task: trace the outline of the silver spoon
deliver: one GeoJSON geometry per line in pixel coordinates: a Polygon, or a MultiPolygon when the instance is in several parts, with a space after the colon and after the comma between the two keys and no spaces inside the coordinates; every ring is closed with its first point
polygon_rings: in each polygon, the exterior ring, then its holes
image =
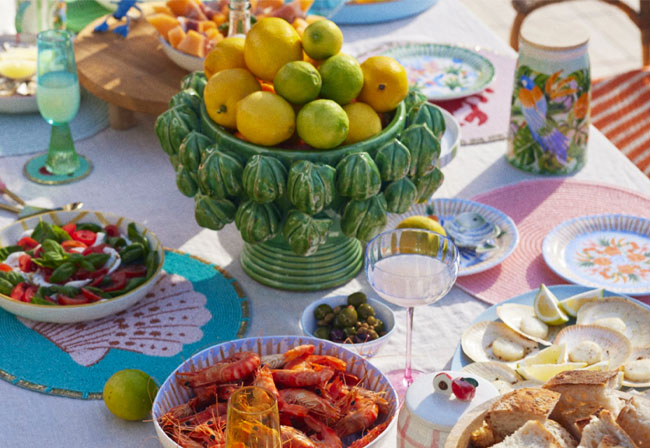
{"type": "Polygon", "coordinates": [[[22,208],[6,204],[0,203],[0,208],[17,214],[19,219],[52,211],[73,211],[79,209],[84,206],[82,202],[73,202],[64,205],[60,207],[50,209],[26,205],[22,208]]]}

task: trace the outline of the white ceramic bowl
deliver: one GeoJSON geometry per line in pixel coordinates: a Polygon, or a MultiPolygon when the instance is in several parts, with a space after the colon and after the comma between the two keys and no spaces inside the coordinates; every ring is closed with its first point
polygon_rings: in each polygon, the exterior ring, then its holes
{"type": "MultiPolygon", "coordinates": [[[[289,349],[304,344],[313,344],[316,348],[314,353],[335,356],[347,362],[348,372],[362,378],[361,386],[377,392],[382,392],[389,403],[389,411],[387,416],[381,416],[377,423],[387,421],[391,422],[385,430],[373,441],[369,443],[366,447],[374,446],[382,440],[395,422],[398,408],[398,399],[397,394],[387,378],[373,365],[362,357],[339,345],[325,340],[298,336],[271,336],[256,338],[248,338],[230,341],[210,347],[194,355],[174,370],[161,386],[153,403],[152,411],[155,430],[163,447],[168,448],[179,448],[177,444],[166,435],[158,423],[158,419],[173,407],[187,402],[191,397],[188,391],[177,383],[176,373],[190,371],[193,364],[197,368],[203,368],[237,352],[252,351],[262,356],[270,354],[283,353],[289,349]]],[[[343,439],[344,446],[348,446],[354,439],[353,435],[343,439]]]]}
{"type": "MultiPolygon", "coordinates": [[[[119,312],[133,305],[143,298],[156,282],[161,273],[164,260],[164,250],[157,237],[150,231],[136,222],[136,229],[147,238],[151,246],[158,254],[159,264],[157,269],[148,281],[124,295],[111,299],[83,305],[40,305],[17,301],[0,293],[0,307],[13,314],[36,321],[60,323],[68,323],[85,321],[97,319],[119,312]]],[[[127,226],[132,220],[114,214],[92,211],[56,211],[26,218],[18,221],[0,230],[0,247],[14,244],[20,239],[23,232],[36,226],[40,220],[53,224],[63,225],[69,222],[87,222],[102,225],[114,224],[119,228],[121,233],[126,234],[127,226]]]]}
{"type": "MultiPolygon", "coordinates": [[[[376,317],[383,321],[387,331],[386,334],[374,340],[362,343],[353,343],[336,344],[354,351],[361,356],[368,358],[373,357],[389,338],[393,333],[395,326],[395,316],[393,311],[385,304],[375,299],[368,298],[367,301],[375,309],[376,317]]],[[[320,304],[326,304],[332,307],[347,305],[347,296],[340,296],[325,298],[315,301],[305,308],[301,317],[300,323],[304,333],[311,337],[315,337],[314,333],[318,327],[316,318],[314,316],[314,311],[320,304]]]]}
{"type": "Polygon", "coordinates": [[[203,71],[204,58],[202,58],[188,54],[174,48],[161,36],[158,37],[162,45],[163,51],[170,60],[180,67],[191,72],[198,71],[203,71]]]}

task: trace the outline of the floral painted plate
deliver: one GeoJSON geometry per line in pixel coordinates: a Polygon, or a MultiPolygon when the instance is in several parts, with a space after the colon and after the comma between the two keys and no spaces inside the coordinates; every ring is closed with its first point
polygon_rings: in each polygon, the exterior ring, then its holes
{"type": "Polygon", "coordinates": [[[406,69],[410,84],[418,85],[429,100],[435,101],[456,99],[472,95],[482,91],[494,80],[495,74],[494,66],[490,61],[473,50],[452,45],[410,42],[412,43],[400,43],[388,48],[379,54],[396,58],[406,69]]]}
{"type": "Polygon", "coordinates": [[[550,232],[543,241],[542,251],[545,262],[555,273],[571,282],[591,287],[602,287],[618,293],[633,295],[643,295],[650,294],[650,219],[620,214],[606,214],[581,217],[565,221],[550,232]]]}
{"type": "Polygon", "coordinates": [[[388,214],[388,220],[387,229],[394,229],[404,219],[410,216],[424,216],[435,215],[443,226],[447,225],[454,217],[464,212],[474,212],[479,214],[487,221],[499,227],[500,233],[495,240],[497,246],[492,250],[480,254],[470,249],[460,248],[460,264],[458,276],[465,276],[482,272],[499,264],[513,252],[519,241],[519,235],[515,223],[509,216],[495,208],[478,202],[461,199],[444,199],[431,199],[427,203],[413,205],[405,214],[388,214]]]}

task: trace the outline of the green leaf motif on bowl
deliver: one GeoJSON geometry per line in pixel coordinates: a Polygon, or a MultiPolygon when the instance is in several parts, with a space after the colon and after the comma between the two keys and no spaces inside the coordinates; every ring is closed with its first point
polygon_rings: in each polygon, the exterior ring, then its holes
{"type": "Polygon", "coordinates": [[[419,88],[415,86],[411,86],[405,99],[404,100],[404,105],[407,112],[407,116],[413,108],[416,108],[427,101],[427,97],[419,88]]]}
{"type": "Polygon", "coordinates": [[[410,167],[411,160],[411,156],[407,147],[397,139],[393,139],[378,150],[375,158],[375,162],[379,170],[382,181],[391,181],[398,180],[406,176],[410,167]]]}
{"type": "Polygon", "coordinates": [[[431,172],[425,175],[414,179],[417,190],[417,198],[416,202],[421,203],[426,202],[431,197],[444,181],[444,175],[438,167],[435,167],[431,172]]]}
{"type": "Polygon", "coordinates": [[[439,158],[441,151],[440,142],[426,124],[417,124],[411,126],[404,131],[400,138],[401,142],[408,148],[411,154],[411,163],[408,174],[412,177],[420,177],[430,172],[434,167],[436,162],[439,158]]]}
{"type": "Polygon", "coordinates": [[[231,222],[235,219],[236,207],[232,202],[226,199],[215,199],[198,193],[195,197],[195,217],[196,221],[200,226],[214,230],[220,230],[227,224],[231,222]]]}
{"type": "Polygon", "coordinates": [[[180,146],[183,140],[190,132],[199,128],[199,120],[195,112],[189,107],[184,105],[180,105],[167,110],[157,118],[155,125],[155,131],[165,152],[170,155],[177,154],[180,146]]]}
{"type": "Polygon", "coordinates": [[[180,91],[171,98],[169,103],[169,107],[172,108],[181,105],[185,105],[189,107],[193,110],[198,114],[200,113],[200,109],[202,98],[195,89],[190,87],[180,91]]]}
{"type": "Polygon", "coordinates": [[[411,109],[408,114],[407,119],[407,126],[422,124],[426,125],[439,140],[444,134],[446,127],[444,117],[438,106],[425,102],[411,109]]]}
{"type": "Polygon", "coordinates": [[[293,163],[288,173],[287,191],[288,197],[291,203],[299,210],[309,215],[313,215],[321,211],[333,201],[335,194],[335,176],[336,172],[334,168],[328,165],[316,164],[304,160],[293,163]]]}
{"type": "Polygon", "coordinates": [[[287,171],[284,165],[280,161],[275,158],[270,156],[254,155],[248,161],[244,169],[242,178],[244,189],[249,198],[258,203],[264,203],[273,201],[279,198],[284,194],[287,178],[287,171]]]}
{"type": "Polygon", "coordinates": [[[384,194],[387,204],[387,210],[392,213],[405,213],[416,200],[418,196],[417,186],[407,177],[405,177],[399,180],[391,182],[385,189],[384,194]]]}
{"type": "Polygon", "coordinates": [[[204,89],[207,84],[207,80],[204,72],[197,71],[188,74],[182,78],[181,83],[181,89],[186,89],[190,88],[195,90],[200,97],[203,97],[204,89]]]}
{"type": "Polygon", "coordinates": [[[306,256],[311,255],[317,251],[318,247],[326,242],[328,237],[328,233],[332,223],[332,219],[316,219],[309,215],[298,210],[289,210],[282,232],[284,238],[289,244],[294,253],[306,256]]]}
{"type": "Polygon", "coordinates": [[[251,200],[249,200],[239,205],[235,217],[235,223],[244,241],[251,244],[257,244],[268,240],[274,237],[279,231],[281,217],[278,208],[271,202],[261,204],[251,200]]]}
{"type": "Polygon", "coordinates": [[[350,198],[354,200],[361,200],[369,198],[380,192],[381,186],[381,178],[378,167],[367,152],[360,152],[345,156],[336,166],[336,185],[338,193],[342,196],[350,198]]]}
{"type": "Polygon", "coordinates": [[[176,171],[176,181],[177,187],[182,194],[188,197],[194,197],[198,190],[198,186],[192,173],[183,165],[179,164],[176,171]]]}
{"type": "Polygon", "coordinates": [[[212,142],[208,137],[196,131],[191,131],[183,140],[179,148],[179,161],[184,167],[194,173],[197,173],[202,157],[202,153],[206,147],[210,146],[212,142]]]}
{"type": "Polygon", "coordinates": [[[386,224],[387,202],[382,193],[364,200],[351,200],[346,206],[343,213],[341,224],[341,228],[344,234],[352,238],[356,238],[362,241],[368,241],[382,231],[386,224]]]}
{"type": "Polygon", "coordinates": [[[205,149],[208,155],[198,168],[198,176],[199,186],[202,193],[218,199],[222,199],[228,196],[233,197],[239,197],[243,192],[243,188],[241,181],[243,174],[244,168],[241,162],[236,158],[227,153],[222,152],[217,149],[217,145],[213,145],[205,149]]]}

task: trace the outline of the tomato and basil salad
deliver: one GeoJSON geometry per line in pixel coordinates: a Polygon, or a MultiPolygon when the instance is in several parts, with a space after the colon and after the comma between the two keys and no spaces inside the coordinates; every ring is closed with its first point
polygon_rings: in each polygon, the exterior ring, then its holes
{"type": "Polygon", "coordinates": [[[0,293],[19,301],[42,305],[79,305],[110,299],[124,294],[146,282],[156,271],[159,263],[157,252],[151,248],[149,242],[137,229],[134,223],[128,224],[126,236],[114,225],[101,226],[93,223],[69,223],[61,227],[41,220],[33,230],[25,232],[15,245],[0,248],[0,293]]]}

